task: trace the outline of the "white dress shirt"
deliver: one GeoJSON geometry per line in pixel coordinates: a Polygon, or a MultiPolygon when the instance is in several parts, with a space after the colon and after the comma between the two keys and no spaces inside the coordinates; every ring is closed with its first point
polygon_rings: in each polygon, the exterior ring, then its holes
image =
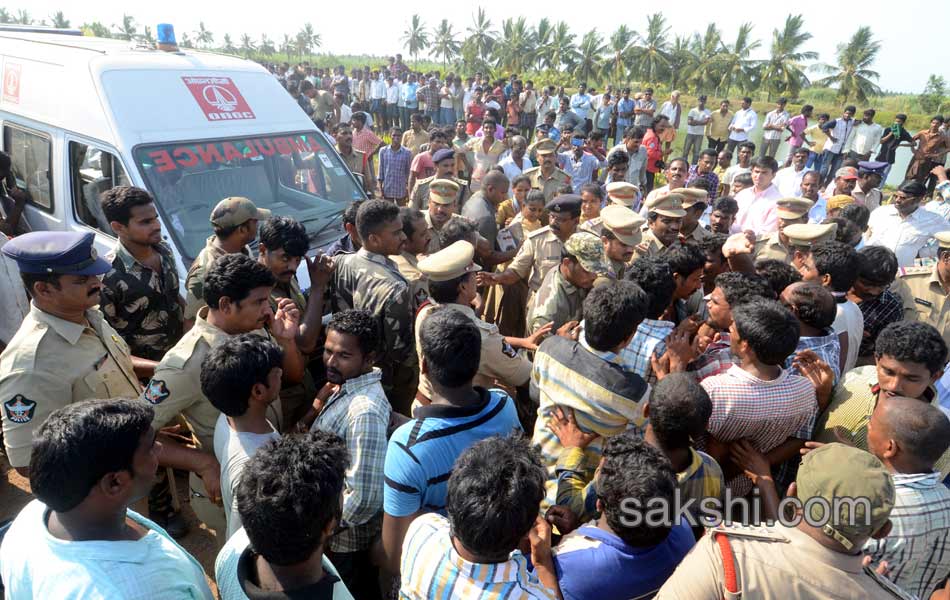
{"type": "Polygon", "coordinates": [[[895,205],[884,205],[874,210],[870,215],[868,237],[868,245],[878,245],[890,248],[896,255],[900,267],[914,266],[916,256],[931,257],[935,255],[936,249],[934,233],[950,229],[950,223],[938,214],[927,210],[921,207],[906,217],[901,217],[895,205]]]}
{"type": "Polygon", "coordinates": [[[861,155],[870,154],[879,144],[884,132],[883,127],[875,123],[867,124],[862,121],[854,126],[845,147],[845,152],[851,151],[861,155]]]}
{"type": "Polygon", "coordinates": [[[757,123],[757,115],[754,110],[751,108],[738,110],[734,115],[730,123],[730,130],[729,139],[734,141],[743,142],[749,140],[749,134],[755,127],[757,123]],[[732,131],[733,127],[744,129],[742,132],[732,131]]]}
{"type": "Polygon", "coordinates": [[[701,125],[687,125],[687,135],[703,135],[705,130],[706,123],[708,123],[711,117],[711,111],[708,109],[699,110],[698,107],[694,107],[688,112],[687,119],[692,119],[701,125]]]}
{"type": "Polygon", "coordinates": [[[757,235],[763,235],[771,233],[777,230],[776,201],[784,197],[773,182],[769,187],[759,193],[754,186],[740,191],[735,197],[739,208],[733,228],[734,232],[750,230],[757,235]]]}
{"type": "Polygon", "coordinates": [[[401,87],[400,83],[395,82],[386,88],[386,100],[387,104],[398,104],[400,97],[401,87]]]}
{"type": "Polygon", "coordinates": [[[527,154],[522,158],[522,168],[519,168],[517,164],[514,161],[509,151],[507,157],[500,159],[499,166],[503,169],[505,174],[509,181],[509,191],[511,187],[510,183],[513,179],[534,166],[527,154]]]}
{"type": "Polygon", "coordinates": [[[772,183],[777,187],[784,197],[796,197],[800,196],[801,186],[801,182],[805,173],[812,168],[804,168],[800,171],[796,171],[794,165],[779,169],[772,183]]]}
{"type": "Polygon", "coordinates": [[[767,113],[764,123],[765,126],[774,125],[778,125],[782,127],[782,130],[778,130],[764,129],[763,134],[763,139],[768,140],[772,140],[779,139],[790,117],[788,112],[783,110],[779,111],[776,109],[767,113]]]}

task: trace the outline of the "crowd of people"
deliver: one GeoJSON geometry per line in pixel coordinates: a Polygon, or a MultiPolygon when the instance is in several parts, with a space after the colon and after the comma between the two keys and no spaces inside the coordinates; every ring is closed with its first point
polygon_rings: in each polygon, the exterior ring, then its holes
{"type": "Polygon", "coordinates": [[[950,188],[944,163],[950,142],[941,116],[916,135],[874,123],[874,109],[812,120],[812,106],[790,118],[783,98],[761,120],[746,97],[739,108],[680,107],[677,91],[659,107],[651,89],[565,93],[524,80],[413,73],[396,55],[385,68],[327,72],[305,64],[270,66],[289,92],[329,135],[370,196],[345,207],[342,238],[314,256],[303,224],[255,206],[253,198],[224,197],[208,216],[214,232],[181,284],[149,191],[120,185],[102,193],[101,207],[118,240],[111,255],[97,256],[93,233],[31,232],[6,240],[1,251],[18,269],[31,307],[0,358],[0,395],[6,461],[30,482],[33,499],[8,526],[0,550],[0,571],[7,598],[212,598],[205,575],[214,577],[220,598],[671,598],[949,598],[950,569],[950,375],[945,376],[950,338],[950,188]],[[219,546],[213,575],[174,540],[188,533],[176,496],[177,472],[188,472],[189,505],[219,546]],[[881,188],[899,145],[915,150],[906,180],[888,195],[881,188]],[[748,136],[756,126],[765,130],[758,148],[748,136]],[[130,508],[147,497],[148,518],[130,508]],[[296,278],[301,265],[310,277],[306,290],[296,278]]]}

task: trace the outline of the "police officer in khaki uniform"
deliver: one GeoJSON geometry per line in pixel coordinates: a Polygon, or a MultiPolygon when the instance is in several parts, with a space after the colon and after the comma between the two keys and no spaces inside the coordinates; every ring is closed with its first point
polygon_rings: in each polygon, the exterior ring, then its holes
{"type": "Polygon", "coordinates": [[[808,223],[787,225],[784,229],[784,233],[788,241],[790,253],[790,264],[797,269],[801,268],[805,260],[811,253],[811,248],[820,243],[835,239],[837,223],[818,224],[808,223]]]}
{"type": "Polygon", "coordinates": [[[628,207],[617,205],[609,205],[601,211],[602,226],[600,236],[603,243],[605,257],[611,270],[610,276],[605,277],[600,275],[594,285],[598,285],[610,279],[619,279],[623,277],[626,269],[632,259],[636,248],[642,242],[642,228],[645,223],[644,219],[628,207]]]}
{"type": "Polygon", "coordinates": [[[657,194],[647,201],[647,224],[643,231],[643,240],[634,253],[634,259],[646,256],[654,256],[670,245],[677,242],[683,219],[686,213],[683,207],[683,196],[676,191],[657,194]]]}
{"type": "Polygon", "coordinates": [[[887,600],[913,598],[868,566],[863,566],[862,546],[869,540],[885,538],[891,529],[889,517],[895,501],[894,483],[883,464],[868,452],[833,442],[811,451],[802,460],[796,483],[796,496],[803,504],[814,499],[806,508],[809,512],[795,527],[780,525],[758,527],[722,526],[708,530],[656,595],[657,600],[744,599],[749,600],[791,598],[798,600],[858,599],[887,600]],[[870,509],[866,518],[862,511],[851,515],[850,504],[845,499],[867,500],[870,509]],[[826,509],[836,508],[838,513],[826,518],[826,509]]]}
{"type": "MultiPolygon", "coordinates": [[[[435,306],[447,306],[462,313],[473,321],[479,329],[482,341],[479,370],[473,384],[484,387],[493,387],[499,384],[510,390],[527,385],[532,368],[529,359],[517,352],[518,348],[534,350],[549,328],[536,335],[526,338],[502,337],[495,325],[489,324],[477,317],[471,305],[477,294],[474,272],[480,271],[480,267],[473,262],[474,248],[468,241],[457,241],[445,249],[419,260],[419,269],[429,278],[431,301],[419,311],[415,321],[415,346],[421,364],[421,348],[418,335],[422,321],[435,306]]],[[[421,373],[415,405],[428,404],[431,388],[426,375],[421,373]]]]}
{"type": "Polygon", "coordinates": [[[527,332],[531,333],[550,323],[555,331],[569,321],[581,321],[583,302],[598,277],[610,276],[610,270],[605,259],[603,242],[590,232],[581,231],[572,235],[565,244],[560,264],[547,272],[537,293],[528,304],[527,332]]]}
{"type": "Polygon", "coordinates": [[[32,298],[30,311],[0,358],[0,400],[3,404],[2,425],[5,448],[10,465],[25,475],[30,462],[32,433],[56,409],[83,400],[138,396],[141,390],[128,346],[108,323],[97,308],[102,284],[99,277],[111,270],[111,264],[98,256],[94,246],[95,236],[91,233],[43,231],[24,234],[9,241],[2,248],[3,254],[16,262],[25,285],[32,298]]]}
{"type": "Polygon", "coordinates": [[[418,268],[419,256],[428,254],[428,248],[433,234],[423,213],[413,208],[403,207],[400,211],[400,216],[407,239],[405,246],[401,252],[391,258],[409,284],[411,293],[417,306],[421,306],[428,298],[428,278],[418,268]]]}
{"type": "Polygon", "coordinates": [[[700,244],[713,234],[702,226],[699,220],[706,209],[708,201],[708,191],[700,188],[683,187],[675,191],[683,197],[682,207],[686,213],[683,220],[679,234],[680,241],[690,241],[700,244]]]}
{"type": "MultiPolygon", "coordinates": [[[[609,183],[605,186],[608,204],[605,208],[615,205],[625,207],[631,209],[636,200],[638,191],[637,186],[623,181],[609,183]]],[[[581,228],[591,232],[598,236],[602,234],[604,219],[603,208],[599,216],[584,223],[581,228]]]]}
{"type": "Polygon", "coordinates": [[[436,169],[435,175],[416,181],[410,196],[410,207],[419,210],[425,210],[428,205],[430,184],[437,180],[447,180],[455,183],[460,187],[456,196],[456,205],[459,207],[463,206],[469,195],[469,182],[454,176],[456,155],[453,148],[444,148],[437,151],[431,156],[436,169]]]}
{"type": "MultiPolygon", "coordinates": [[[[194,325],[163,358],[142,395],[143,399],[151,404],[155,412],[153,425],[157,430],[181,414],[189,427],[194,445],[204,454],[205,461],[191,468],[192,506],[198,516],[208,527],[217,531],[220,544],[224,542],[225,516],[219,504],[220,492],[205,486],[205,473],[208,468],[218,469],[213,446],[214,428],[220,413],[203,394],[200,379],[202,361],[209,351],[230,337],[251,332],[273,339],[283,350],[283,378],[285,383],[296,384],[304,379],[305,361],[296,344],[300,315],[292,300],[286,298],[279,300],[277,312],[272,311],[269,299],[275,280],[267,267],[241,254],[228,254],[216,260],[207,270],[203,292],[207,305],[199,310],[194,325]]],[[[279,431],[283,428],[279,399],[268,407],[268,418],[279,431]]],[[[165,445],[177,445],[169,441],[165,445]]]]}
{"type": "Polygon", "coordinates": [[[242,253],[250,257],[250,250],[247,245],[257,237],[258,222],[271,217],[271,211],[257,208],[250,199],[242,197],[228,197],[219,202],[211,212],[210,219],[215,234],[208,238],[205,246],[195,259],[188,272],[186,279],[186,288],[187,292],[184,316],[186,320],[194,319],[199,309],[205,305],[202,292],[203,277],[207,269],[218,257],[232,253],[242,253]]]}
{"type": "Polygon", "coordinates": [[[809,211],[815,204],[809,200],[802,198],[786,198],[776,201],[777,231],[757,237],[753,253],[755,261],[769,259],[774,259],[790,264],[792,260],[793,253],[784,229],[790,225],[807,223],[809,211]]]}
{"type": "Polygon", "coordinates": [[[545,197],[545,201],[549,203],[557,196],[560,189],[563,185],[570,183],[570,175],[556,166],[556,145],[554,141],[549,139],[543,139],[536,144],[535,149],[541,165],[523,172],[530,179],[532,189],[541,190],[545,197]]]}
{"type": "Polygon", "coordinates": [[[897,288],[904,303],[904,318],[922,321],[935,327],[950,345],[950,230],[936,233],[935,237],[938,242],[937,262],[934,266],[908,267],[900,269],[897,288]]]}

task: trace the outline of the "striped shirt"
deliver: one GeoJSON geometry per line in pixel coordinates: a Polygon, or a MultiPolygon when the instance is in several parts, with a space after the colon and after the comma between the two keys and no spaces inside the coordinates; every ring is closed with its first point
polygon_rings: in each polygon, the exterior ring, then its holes
{"type": "Polygon", "coordinates": [[[640,429],[646,424],[643,408],[649,395],[649,386],[639,375],[625,370],[618,354],[590,349],[583,334],[577,343],[558,336],[549,337],[541,345],[535,356],[530,388],[531,398],[540,406],[532,442],[541,452],[548,474],[547,493],[541,507],[545,509],[556,502],[557,486],[556,464],[563,448],[557,437],[545,425],[557,406],[573,409],[578,425],[583,430],[600,434],[587,448],[587,454],[598,461],[606,439],[629,429],[640,429]]]}
{"type": "Polygon", "coordinates": [[[875,563],[883,560],[888,563],[887,577],[904,590],[921,598],[929,598],[935,590],[950,574],[950,491],[942,483],[938,472],[911,474],[892,473],[895,485],[896,499],[890,518],[892,529],[886,538],[879,540],[869,540],[864,547],[864,553],[870,555],[875,563]]]}
{"type": "Polygon", "coordinates": [[[461,407],[435,404],[417,407],[414,412],[416,418],[405,423],[393,432],[388,445],[385,463],[384,512],[392,516],[399,517],[408,516],[423,510],[442,512],[446,504],[447,483],[455,460],[461,453],[477,441],[496,435],[506,436],[516,430],[521,431],[514,402],[505,392],[495,389],[491,390],[475,387],[482,400],[477,405],[461,407]]]}
{"type": "MultiPolygon", "coordinates": [[[[836,390],[828,407],[817,421],[813,437],[815,441],[829,443],[838,441],[838,435],[847,439],[856,447],[868,452],[867,433],[868,423],[876,405],[881,390],[878,381],[876,365],[855,368],[846,373],[836,390]]],[[[944,477],[950,474],[950,448],[935,462],[934,469],[944,477]]],[[[921,399],[939,408],[939,398],[934,388],[928,388],[921,399]]]]}
{"type": "Polygon", "coordinates": [[[402,577],[399,595],[400,600],[459,599],[476,599],[483,600],[502,599],[509,600],[532,599],[554,600],[557,596],[556,592],[543,586],[534,573],[528,569],[528,559],[517,549],[512,551],[508,560],[501,563],[486,564],[472,563],[462,558],[453,546],[449,522],[445,517],[434,514],[426,514],[415,519],[409,527],[402,547],[401,570],[402,577]]]}
{"type": "Polygon", "coordinates": [[[878,335],[889,324],[903,319],[903,304],[900,298],[893,291],[885,290],[879,297],[863,301],[857,304],[864,317],[864,331],[867,335],[863,336],[859,350],[859,356],[872,356],[874,352],[874,346],[878,335]]]}
{"type": "MultiPolygon", "coordinates": [[[[805,423],[814,418],[817,407],[815,391],[810,381],[783,369],[775,379],[768,381],[757,378],[735,364],[725,373],[704,379],[701,384],[710,396],[713,410],[707,427],[709,434],[724,442],[747,438],[761,453],[767,453],[796,434],[805,423]]],[[[750,479],[742,473],[730,479],[727,484],[735,496],[742,496],[751,491],[753,485],[750,479]]]]}
{"type": "Polygon", "coordinates": [[[724,502],[725,481],[721,467],[714,458],[703,452],[690,448],[691,464],[684,470],[677,473],[677,483],[681,496],[681,502],[684,504],[692,499],[696,501],[690,507],[690,512],[699,523],[701,503],[705,498],[717,498],[724,502]]]}
{"type": "Polygon", "coordinates": [[[384,484],[384,469],[387,444],[387,429],[392,409],[381,386],[381,369],[373,368],[371,372],[345,381],[337,392],[330,396],[310,430],[334,432],[345,441],[350,459],[345,475],[345,487],[343,497],[342,530],[329,540],[328,547],[332,552],[354,552],[367,548],[380,531],[384,484]]]}
{"type": "Polygon", "coordinates": [[[737,362],[731,351],[731,344],[728,332],[720,332],[718,340],[710,343],[702,354],[690,363],[687,370],[693,374],[698,382],[710,377],[724,373],[728,370],[737,362]]]}
{"type": "Polygon", "coordinates": [[[651,319],[644,319],[638,326],[636,332],[628,345],[620,351],[620,356],[624,368],[650,381],[655,381],[650,358],[654,353],[659,358],[666,351],[666,340],[676,327],[673,322],[651,319]]]}

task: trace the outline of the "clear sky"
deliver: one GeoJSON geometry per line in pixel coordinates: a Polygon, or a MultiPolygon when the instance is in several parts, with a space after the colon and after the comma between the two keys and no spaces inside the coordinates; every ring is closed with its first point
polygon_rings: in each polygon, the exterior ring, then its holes
{"type": "MultiPolygon", "coordinates": [[[[74,27],[95,19],[108,26],[120,22],[123,11],[133,15],[140,26],[168,22],[174,24],[177,32],[195,30],[200,20],[214,33],[217,44],[226,32],[236,41],[245,32],[258,39],[262,33],[279,40],[283,33],[295,33],[303,22],[311,22],[322,37],[324,53],[385,55],[404,51],[401,38],[413,12],[418,12],[430,29],[445,17],[463,35],[478,5],[485,8],[496,29],[504,18],[526,16],[532,25],[545,15],[553,21],[566,19],[578,37],[595,26],[606,36],[622,22],[637,31],[644,30],[648,11],[641,12],[644,2],[594,1],[586,12],[577,14],[578,3],[565,0],[535,1],[486,0],[441,2],[413,2],[386,0],[300,2],[296,0],[268,3],[245,0],[222,2],[187,0],[164,0],[160,2],[131,2],[115,0],[75,3],[60,0],[20,0],[16,3],[2,3],[12,12],[25,7],[34,19],[45,18],[62,9],[74,27]],[[621,15],[618,6],[631,7],[621,15]]],[[[671,33],[690,33],[704,30],[711,16],[727,41],[732,41],[742,21],[753,21],[755,37],[764,42],[757,58],[766,58],[773,29],[782,25],[789,10],[802,13],[813,38],[805,47],[819,53],[819,61],[834,63],[836,45],[847,40],[860,25],[869,25],[882,46],[875,68],[881,75],[878,83],[884,90],[920,93],[930,73],[942,74],[950,80],[949,56],[944,35],[925,33],[927,19],[939,18],[935,8],[940,4],[921,0],[904,0],[898,4],[876,0],[857,2],[803,0],[796,3],[740,3],[717,0],[685,0],[653,4],[661,9],[672,26],[671,33]]]]}

